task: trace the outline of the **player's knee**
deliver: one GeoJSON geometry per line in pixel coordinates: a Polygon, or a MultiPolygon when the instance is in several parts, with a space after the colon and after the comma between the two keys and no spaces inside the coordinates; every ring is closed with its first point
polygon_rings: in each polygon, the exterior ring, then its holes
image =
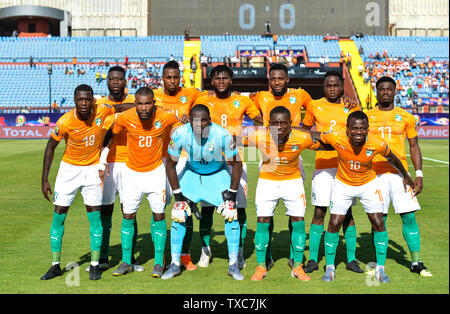
{"type": "Polygon", "coordinates": [[[316,206],[315,209],[313,219],[316,225],[317,224],[323,224],[325,216],[327,211],[327,207],[322,207],[316,206]]]}
{"type": "Polygon", "coordinates": [[[155,222],[164,220],[165,218],[165,213],[153,213],[153,219],[155,222]]]}
{"type": "Polygon", "coordinates": [[[67,214],[67,213],[69,209],[69,207],[67,206],[61,206],[55,205],[55,213],[60,214],[67,214]]]}
{"type": "Polygon", "coordinates": [[[334,233],[339,232],[339,230],[342,224],[343,218],[346,216],[338,215],[330,215],[330,217],[328,227],[328,232],[334,233]]]}

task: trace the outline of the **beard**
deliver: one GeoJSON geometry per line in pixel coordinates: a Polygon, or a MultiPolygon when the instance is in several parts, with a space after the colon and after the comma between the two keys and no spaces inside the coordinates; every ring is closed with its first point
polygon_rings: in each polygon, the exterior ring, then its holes
{"type": "Polygon", "coordinates": [[[230,94],[231,92],[231,88],[230,86],[225,90],[221,92],[218,90],[216,86],[213,86],[213,91],[214,91],[216,95],[221,96],[225,96],[230,94]]]}
{"type": "Polygon", "coordinates": [[[284,96],[282,95],[286,94],[287,90],[287,86],[285,87],[279,91],[278,92],[273,89],[272,88],[272,93],[273,95],[278,97],[279,96],[284,96]]]}

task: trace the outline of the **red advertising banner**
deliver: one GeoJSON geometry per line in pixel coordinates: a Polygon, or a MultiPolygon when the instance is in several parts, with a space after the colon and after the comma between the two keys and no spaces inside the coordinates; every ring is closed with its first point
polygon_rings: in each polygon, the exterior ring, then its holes
{"type": "Polygon", "coordinates": [[[24,126],[20,127],[10,126],[12,127],[6,126],[2,126],[4,127],[0,127],[0,139],[48,139],[54,127],[46,126],[24,126]]]}
{"type": "Polygon", "coordinates": [[[416,126],[416,128],[418,132],[418,138],[421,139],[448,139],[449,137],[449,130],[448,126],[416,126]]]}

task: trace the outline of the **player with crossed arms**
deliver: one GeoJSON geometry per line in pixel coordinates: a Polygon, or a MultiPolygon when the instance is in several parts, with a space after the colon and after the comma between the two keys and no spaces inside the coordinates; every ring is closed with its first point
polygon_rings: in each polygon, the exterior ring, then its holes
{"type": "Polygon", "coordinates": [[[373,163],[374,170],[382,183],[381,188],[381,192],[383,196],[383,216],[386,221],[391,200],[395,211],[401,216],[403,237],[407,243],[412,259],[411,272],[416,273],[424,277],[431,277],[432,273],[426,268],[420,258],[420,231],[415,216],[415,212],[420,209],[420,205],[417,200],[416,196],[421,192],[423,185],[422,162],[422,156],[418,141],[415,118],[409,113],[403,109],[394,106],[396,83],[391,77],[382,77],[376,82],[378,106],[367,112],[370,123],[369,131],[383,138],[392,150],[399,158],[406,170],[408,167],[405,148],[405,141],[407,137],[410,149],[411,157],[415,170],[416,178],[414,182],[414,186],[409,186],[407,190],[403,189],[402,178],[398,171],[389,164],[385,159],[380,156],[375,157],[373,163]]]}
{"type": "MultiPolygon", "coordinates": [[[[134,228],[136,216],[142,197],[146,194],[153,216],[152,230],[155,253],[154,269],[152,273],[153,277],[160,277],[163,273],[165,244],[167,237],[167,229],[165,217],[166,180],[165,169],[163,162],[163,156],[165,137],[179,122],[176,116],[162,108],[154,106],[154,93],[149,87],[142,87],[136,91],[135,98],[136,108],[132,108],[122,113],[117,119],[112,127],[111,137],[104,137],[103,148],[100,159],[100,163],[105,165],[106,175],[108,175],[108,169],[107,158],[111,144],[114,140],[116,135],[123,131],[127,133],[127,162],[122,174],[123,194],[123,217],[121,229],[122,257],[122,262],[113,273],[114,276],[121,276],[133,271],[131,264],[133,239],[135,232],[134,228]]],[[[100,175],[104,180],[105,172],[100,170],[100,175]]]]}
{"type": "Polygon", "coordinates": [[[212,123],[209,110],[205,105],[197,104],[190,111],[190,122],[176,129],[172,135],[168,150],[170,156],[167,160],[167,176],[174,194],[175,202],[172,210],[171,249],[172,263],[161,279],[169,279],[180,274],[180,258],[183,241],[186,231],[186,219],[191,213],[190,207],[196,206],[197,202],[204,201],[217,207],[217,211],[225,218],[225,234],[227,241],[229,260],[228,274],[236,280],[243,280],[244,276],[240,272],[237,261],[238,259],[240,228],[237,218],[236,198],[239,182],[242,172],[242,163],[239,159],[238,149],[230,133],[219,125],[212,123]],[[176,171],[176,166],[182,149],[189,155],[184,170],[178,178],[176,171]],[[230,176],[227,164],[227,159],[232,164],[232,171],[230,176]]]}
{"type": "Polygon", "coordinates": [[[47,280],[62,275],[60,264],[61,251],[67,213],[79,189],[80,190],[85,204],[90,225],[91,253],[91,262],[89,272],[89,278],[93,280],[101,279],[99,265],[100,251],[103,231],[101,219],[102,191],[102,183],[98,175],[99,160],[103,125],[107,116],[115,113],[115,108],[105,104],[96,105],[92,87],[83,84],[76,87],[74,94],[75,108],[62,116],[57,122],[45,149],[42,174],[42,191],[46,199],[50,201],[49,196],[52,192],[48,177],[55,150],[63,138],[66,142],[66,146],[56,179],[54,188],[53,201],[55,208],[50,233],[50,240],[52,255],[52,266],[40,279],[47,280]]]}
{"type": "MultiPolygon", "coordinates": [[[[237,141],[237,137],[242,135],[242,123],[245,115],[248,115],[251,119],[260,124],[263,122],[262,116],[259,110],[254,104],[252,100],[248,97],[231,92],[233,74],[232,70],[228,67],[224,65],[218,65],[211,70],[209,74],[214,92],[214,95],[205,95],[198,98],[194,104],[204,104],[209,108],[211,115],[211,121],[223,127],[232,134],[234,140],[237,141]]],[[[237,194],[237,202],[238,216],[241,232],[239,247],[239,253],[238,264],[240,269],[245,268],[245,262],[243,252],[243,246],[246,235],[247,218],[245,209],[247,206],[247,167],[243,157],[243,153],[239,149],[240,158],[243,162],[243,170],[237,194]]],[[[198,265],[202,267],[208,267],[211,257],[210,240],[211,230],[213,223],[213,217],[214,207],[209,204],[203,204],[202,209],[202,218],[200,221],[200,233],[202,244],[202,252],[198,265]]]]}
{"type": "Polygon", "coordinates": [[[404,187],[415,185],[400,161],[381,138],[369,133],[369,124],[367,116],[361,111],[356,111],[348,115],[346,129],[332,132],[311,132],[313,138],[321,141],[326,144],[332,145],[338,154],[339,160],[337,173],[332,186],[332,190],[329,225],[324,237],[324,242],[326,262],[326,270],[322,281],[333,281],[335,277],[335,261],[336,251],[339,241],[339,231],[346,216],[347,211],[357,197],[358,197],[371,223],[374,233],[375,250],[377,266],[375,272],[375,278],[381,282],[390,282],[384,268],[388,245],[388,237],[383,218],[382,195],[380,189],[380,184],[375,172],[372,167],[372,160],[378,154],[384,156],[388,162],[402,174],[404,187]]]}

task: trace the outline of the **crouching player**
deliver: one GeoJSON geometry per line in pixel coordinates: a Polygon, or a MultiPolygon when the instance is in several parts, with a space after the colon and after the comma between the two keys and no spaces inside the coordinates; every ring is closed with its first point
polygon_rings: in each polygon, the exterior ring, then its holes
{"type": "Polygon", "coordinates": [[[270,111],[269,127],[263,130],[259,130],[242,139],[243,145],[257,147],[262,153],[263,161],[261,166],[256,190],[255,201],[257,213],[257,227],[255,235],[255,246],[257,261],[256,273],[250,278],[256,281],[261,280],[267,275],[266,256],[270,234],[269,230],[271,218],[280,199],[282,199],[286,207],[286,213],[292,221],[291,243],[294,263],[291,275],[303,281],[309,281],[310,277],[303,272],[302,264],[306,238],[304,217],[306,206],[306,200],[302,177],[298,162],[301,152],[305,149],[313,149],[324,148],[319,142],[315,143],[309,134],[295,129],[291,129],[291,115],[289,110],[283,106],[278,106],[270,111]]]}
{"type": "Polygon", "coordinates": [[[374,232],[374,238],[377,264],[375,272],[376,279],[381,282],[390,282],[384,270],[388,244],[388,237],[383,218],[382,194],[376,174],[372,167],[372,159],[378,154],[384,156],[390,164],[402,174],[404,185],[413,187],[414,183],[400,161],[391,151],[388,146],[381,138],[368,133],[369,125],[367,116],[361,111],[357,111],[350,114],[347,119],[346,130],[327,133],[311,132],[314,139],[320,133],[320,139],[323,143],[332,145],[338,153],[339,160],[337,173],[333,183],[331,200],[329,225],[324,238],[324,242],[326,261],[326,272],[321,280],[328,281],[333,281],[335,277],[335,263],[336,250],[339,240],[339,232],[348,209],[356,197],[359,199],[372,225],[374,232]]]}
{"type": "Polygon", "coordinates": [[[237,217],[236,199],[237,191],[242,172],[242,163],[238,158],[238,149],[230,133],[220,126],[211,122],[209,108],[199,103],[190,110],[190,122],[176,129],[172,135],[168,150],[169,156],[166,166],[167,176],[174,194],[175,201],[172,211],[171,244],[171,251],[172,263],[161,279],[169,279],[180,274],[180,258],[183,241],[186,231],[186,216],[191,214],[190,207],[196,206],[196,202],[203,201],[218,207],[217,211],[225,218],[225,234],[227,241],[229,260],[228,274],[236,280],[243,280],[244,276],[240,272],[237,261],[238,260],[240,229],[237,217]],[[176,165],[182,150],[186,151],[188,157],[185,168],[178,179],[176,171],[176,165]],[[230,176],[226,160],[230,161],[233,169],[230,176]]]}

